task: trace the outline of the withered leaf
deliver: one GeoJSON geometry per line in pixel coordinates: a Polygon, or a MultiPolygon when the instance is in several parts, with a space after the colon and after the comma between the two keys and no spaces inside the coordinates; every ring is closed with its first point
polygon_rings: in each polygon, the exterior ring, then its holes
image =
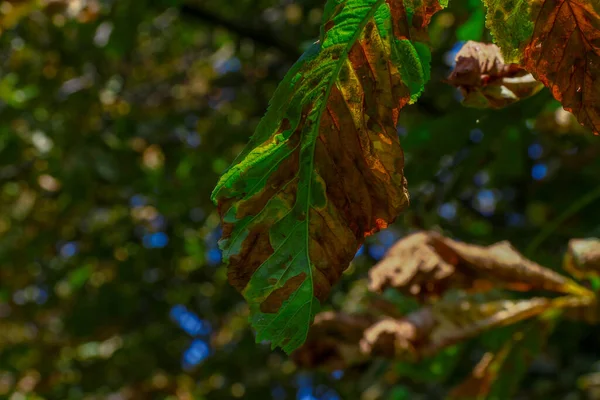
{"type": "Polygon", "coordinates": [[[515,323],[538,315],[556,306],[552,300],[541,297],[523,300],[499,300],[481,303],[476,297],[469,296],[459,300],[439,302],[430,307],[424,307],[400,320],[387,319],[380,322],[367,329],[360,345],[363,353],[390,357],[393,356],[404,359],[417,359],[429,356],[448,346],[452,345],[473,337],[483,332],[497,327],[510,325],[515,323]]]}
{"type": "Polygon", "coordinates": [[[408,206],[408,195],[403,171],[404,159],[395,128],[400,109],[416,100],[429,76],[429,48],[422,42],[426,37],[426,28],[432,15],[443,7],[439,0],[415,0],[406,5],[403,0],[330,0],[326,3],[320,40],[311,47],[292,68],[278,88],[264,117],[247,147],[220,180],[213,194],[213,199],[218,205],[223,227],[222,247],[224,260],[229,264],[229,282],[244,295],[250,306],[252,326],[257,330],[257,341],[267,340],[289,353],[305,341],[310,324],[319,307],[350,262],[366,236],[386,227],[408,206]]]}
{"type": "Polygon", "coordinates": [[[404,238],[392,247],[384,259],[372,268],[369,274],[371,290],[382,292],[386,287],[392,287],[406,294],[412,295],[422,300],[433,299],[451,288],[477,292],[488,290],[496,286],[518,291],[526,291],[534,289],[581,295],[588,294],[587,290],[570,279],[543,267],[525,258],[507,242],[500,242],[487,247],[483,247],[459,242],[442,236],[434,232],[420,232],[404,238]]]}
{"type": "Polygon", "coordinates": [[[380,319],[370,314],[351,315],[331,312],[318,314],[313,327],[305,344],[291,355],[298,365],[309,368],[321,367],[332,370],[366,363],[375,356],[390,358],[412,363],[432,356],[449,347],[475,337],[482,333],[499,327],[512,325],[527,320],[544,328],[561,312],[571,316],[573,311],[578,313],[591,305],[589,299],[573,296],[564,296],[553,299],[541,297],[519,300],[503,298],[495,298],[491,295],[462,295],[455,298],[448,296],[441,301],[429,306],[425,306],[400,318],[391,317],[380,319]]]}
{"type": "Polygon", "coordinates": [[[598,79],[600,75],[600,2],[596,0],[536,0],[530,1],[484,0],[488,10],[487,25],[494,36],[497,44],[501,47],[506,61],[518,63],[550,89],[554,97],[561,102],[565,109],[575,114],[580,123],[590,128],[597,134],[600,129],[600,83],[598,79]]]}
{"type": "Polygon", "coordinates": [[[538,93],[543,87],[542,83],[538,82],[531,74],[515,64],[506,64],[499,48],[494,44],[490,44],[468,41],[456,55],[456,64],[447,82],[459,88],[464,98],[463,104],[470,107],[479,108],[502,108],[538,93]]]}

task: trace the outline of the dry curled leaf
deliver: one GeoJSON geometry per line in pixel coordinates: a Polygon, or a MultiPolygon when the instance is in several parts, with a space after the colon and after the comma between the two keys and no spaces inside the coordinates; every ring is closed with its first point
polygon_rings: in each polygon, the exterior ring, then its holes
{"type": "Polygon", "coordinates": [[[572,316],[590,306],[590,299],[573,296],[565,296],[552,299],[541,297],[519,300],[506,299],[488,300],[489,296],[473,295],[464,295],[454,299],[447,298],[430,306],[425,306],[401,318],[385,318],[377,321],[372,315],[352,315],[330,312],[318,314],[306,343],[292,354],[294,361],[300,366],[310,368],[320,367],[333,370],[364,363],[376,356],[412,362],[434,355],[445,348],[475,337],[480,334],[498,327],[507,326],[536,317],[548,322],[556,312],[564,312],[572,316]]]}
{"type": "Polygon", "coordinates": [[[600,2],[596,0],[538,0],[526,1],[484,0],[488,10],[487,25],[508,62],[517,62],[551,90],[554,97],[561,102],[564,108],[574,114],[580,123],[590,128],[597,134],[600,129],[600,83],[598,79],[600,75],[600,2]]]}
{"type": "Polygon", "coordinates": [[[543,87],[542,83],[538,82],[531,74],[515,64],[506,64],[499,48],[494,44],[490,44],[468,41],[456,55],[456,64],[447,82],[459,88],[464,98],[463,104],[470,107],[481,108],[502,108],[538,93],[543,87]]]}
{"type": "Polygon", "coordinates": [[[435,326],[434,316],[430,308],[423,308],[398,320],[390,318],[380,321],[372,326],[364,332],[364,336],[360,342],[360,349],[362,353],[374,356],[392,357],[407,360],[415,360],[419,357],[420,349],[427,344],[428,338],[435,326]]]}
{"type": "Polygon", "coordinates": [[[393,356],[404,359],[416,359],[429,356],[448,346],[461,342],[493,328],[509,325],[535,316],[555,306],[552,300],[545,298],[535,298],[524,300],[502,300],[480,303],[473,297],[466,297],[460,300],[439,302],[432,306],[423,308],[400,320],[387,319],[380,322],[367,329],[360,345],[363,353],[375,355],[393,356]]]}
{"type": "Polygon", "coordinates": [[[587,294],[587,290],[570,279],[543,267],[525,258],[507,242],[500,242],[487,247],[478,246],[455,241],[433,232],[420,232],[404,238],[392,247],[384,259],[372,268],[369,274],[371,290],[380,292],[388,287],[392,287],[406,294],[414,296],[423,300],[437,297],[450,288],[461,289],[469,291],[482,291],[497,287],[520,291],[540,289],[562,293],[587,294]]]}
{"type": "MultiPolygon", "coordinates": [[[[594,293],[571,280],[524,258],[507,241],[484,247],[458,242],[434,232],[420,232],[400,240],[370,273],[370,289],[380,292],[388,287],[429,300],[425,305],[404,315],[398,315],[398,310],[390,307],[368,307],[368,316],[351,317],[345,314],[324,313],[320,315],[308,342],[296,353],[295,358],[300,365],[312,367],[324,365],[332,369],[366,362],[376,355],[411,362],[432,356],[446,348],[470,339],[495,328],[512,325],[527,320],[535,326],[543,325],[531,331],[535,334],[546,332],[545,327],[559,315],[589,322],[597,322],[600,313],[594,293]],[[498,287],[522,291],[545,290],[569,294],[561,297],[535,297],[527,299],[514,299],[498,287]]],[[[504,394],[499,398],[507,398],[513,379],[499,379],[506,384],[496,386],[496,368],[510,368],[511,362],[521,362],[530,356],[530,350],[543,339],[531,339],[519,330],[508,347],[489,355],[475,371],[472,377],[456,389],[457,393],[471,393],[476,399],[488,392],[504,394]]],[[[577,254],[578,265],[596,266],[598,239],[572,242],[570,252],[577,254]]],[[[369,298],[374,295],[363,294],[369,298]]]]}
{"type": "Polygon", "coordinates": [[[381,292],[390,286],[405,294],[409,294],[421,298],[425,298],[443,293],[452,285],[463,287],[468,283],[463,280],[464,276],[457,272],[456,263],[451,254],[440,255],[433,246],[433,242],[428,232],[421,232],[409,236],[399,241],[389,250],[385,257],[370,270],[369,277],[370,282],[369,287],[372,291],[381,292]]]}

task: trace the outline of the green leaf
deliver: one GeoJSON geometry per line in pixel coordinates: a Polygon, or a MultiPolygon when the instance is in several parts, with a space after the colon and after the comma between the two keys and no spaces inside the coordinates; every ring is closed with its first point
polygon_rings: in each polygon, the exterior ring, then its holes
{"type": "Polygon", "coordinates": [[[268,340],[290,353],[305,341],[309,327],[321,303],[349,264],[366,236],[386,227],[408,206],[408,195],[403,171],[404,159],[395,127],[400,109],[416,100],[429,76],[429,51],[419,42],[427,39],[425,30],[432,14],[442,8],[438,0],[331,0],[326,3],[320,41],[311,47],[291,69],[275,93],[268,110],[247,147],[220,180],[213,194],[213,200],[218,204],[223,224],[222,250],[224,259],[229,265],[229,280],[244,296],[250,305],[252,326],[257,330],[257,341],[268,340]]]}
{"type": "Polygon", "coordinates": [[[534,31],[534,24],[530,16],[530,0],[484,0],[487,10],[486,26],[491,32],[497,45],[502,49],[504,57],[506,63],[517,63],[521,60],[522,49],[530,39],[534,31]]]}

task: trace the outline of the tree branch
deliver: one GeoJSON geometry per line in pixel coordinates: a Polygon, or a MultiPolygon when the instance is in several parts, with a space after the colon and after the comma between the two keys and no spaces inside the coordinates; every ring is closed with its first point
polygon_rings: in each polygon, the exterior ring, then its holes
{"type": "Polygon", "coordinates": [[[227,19],[211,11],[187,4],[180,7],[180,12],[182,16],[199,20],[215,25],[220,26],[242,37],[250,39],[259,44],[279,50],[288,60],[295,62],[301,55],[297,45],[289,43],[281,39],[274,33],[267,30],[262,30],[253,28],[245,24],[227,19]]]}

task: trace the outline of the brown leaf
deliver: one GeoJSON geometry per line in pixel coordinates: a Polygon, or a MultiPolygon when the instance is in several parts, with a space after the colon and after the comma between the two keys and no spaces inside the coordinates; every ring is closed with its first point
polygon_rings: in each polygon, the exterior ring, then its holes
{"type": "Polygon", "coordinates": [[[507,242],[500,242],[488,247],[484,247],[458,242],[433,232],[421,232],[402,239],[390,250],[384,259],[372,268],[369,274],[371,290],[380,292],[388,287],[392,287],[404,293],[424,300],[437,297],[452,287],[473,292],[484,291],[496,287],[501,287],[518,291],[540,289],[562,293],[581,294],[589,294],[587,290],[568,278],[526,259],[507,242]]]}
{"type": "Polygon", "coordinates": [[[464,97],[463,104],[467,106],[478,108],[502,108],[535,94],[543,88],[543,84],[535,80],[532,75],[515,64],[506,64],[499,48],[494,44],[490,44],[468,41],[456,55],[456,64],[447,82],[459,88],[464,97]]]}
{"type": "Polygon", "coordinates": [[[363,339],[360,344],[362,353],[375,355],[392,356],[404,359],[416,359],[429,356],[444,348],[473,337],[485,331],[502,326],[510,325],[537,315],[555,306],[552,300],[540,297],[524,300],[502,300],[480,303],[473,297],[466,297],[457,301],[439,302],[432,306],[423,308],[400,320],[387,319],[380,322],[367,329],[363,339]]]}
{"type": "Polygon", "coordinates": [[[380,321],[372,326],[364,332],[364,336],[360,343],[361,352],[373,356],[381,356],[391,358],[405,359],[416,361],[419,357],[422,347],[426,345],[428,339],[435,326],[436,322],[431,308],[424,308],[410,314],[405,318],[398,320],[390,318],[380,321]]]}
{"type": "Polygon", "coordinates": [[[589,299],[573,296],[566,296],[553,299],[540,297],[523,300],[502,299],[489,301],[489,296],[473,295],[463,296],[453,299],[448,298],[431,306],[423,307],[401,318],[385,318],[378,321],[371,315],[353,315],[329,312],[318,314],[308,339],[304,345],[292,354],[292,358],[299,366],[309,368],[322,367],[329,370],[334,370],[368,362],[375,356],[414,362],[434,355],[445,348],[472,338],[482,333],[502,326],[506,326],[538,316],[544,320],[550,319],[555,312],[565,312],[570,315],[590,307],[589,299]]]}
{"type": "Polygon", "coordinates": [[[456,265],[458,261],[452,252],[441,256],[434,248],[430,233],[426,232],[421,232],[409,236],[401,240],[390,249],[385,258],[373,267],[369,273],[370,284],[369,289],[380,293],[388,287],[392,287],[406,294],[422,298],[440,294],[447,290],[451,285],[465,286],[464,277],[457,272],[456,265]]]}

